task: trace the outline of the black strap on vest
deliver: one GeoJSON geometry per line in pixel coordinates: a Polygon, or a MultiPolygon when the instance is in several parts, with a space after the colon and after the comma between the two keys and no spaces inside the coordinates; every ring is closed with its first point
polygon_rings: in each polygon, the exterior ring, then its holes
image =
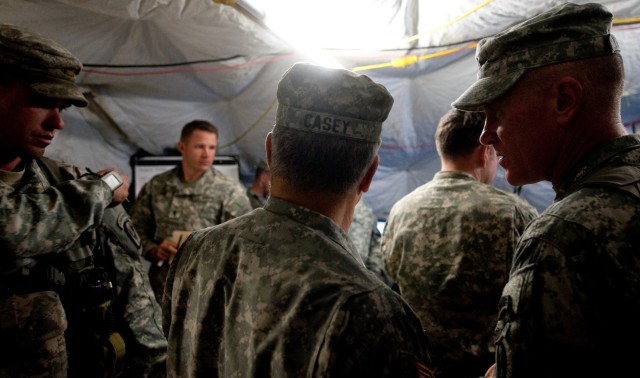
{"type": "MultiPolygon", "coordinates": [[[[130,221],[123,208],[119,207],[105,209],[102,221],[95,229],[96,241],[92,252],[91,265],[79,270],[71,268],[64,269],[68,273],[67,285],[60,293],[69,322],[67,344],[69,356],[69,376],[114,376],[122,367],[126,350],[125,343],[120,333],[116,331],[115,317],[116,293],[112,280],[115,276],[115,269],[112,252],[108,245],[108,238],[115,235],[125,249],[133,247],[137,251],[136,244],[125,230],[125,219],[130,221]],[[107,353],[95,353],[103,350],[102,346],[106,347],[107,353]]],[[[46,158],[35,159],[51,184],[61,183],[67,181],[59,167],[54,161],[46,158]]]]}

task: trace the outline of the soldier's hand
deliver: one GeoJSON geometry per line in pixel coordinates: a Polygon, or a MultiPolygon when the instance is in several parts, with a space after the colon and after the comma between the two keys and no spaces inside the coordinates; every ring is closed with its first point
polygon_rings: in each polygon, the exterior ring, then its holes
{"type": "Polygon", "coordinates": [[[121,176],[123,180],[123,185],[122,185],[113,192],[112,198],[112,202],[109,206],[115,206],[127,200],[129,193],[129,184],[126,176],[121,176]]]}
{"type": "Polygon", "coordinates": [[[494,363],[487,371],[484,376],[484,378],[493,378],[495,373],[496,368],[496,364],[494,363]]]}
{"type": "Polygon", "coordinates": [[[158,262],[162,261],[166,261],[176,254],[177,250],[177,245],[169,239],[166,239],[161,242],[161,244],[154,248],[151,255],[154,261],[158,262]]]}
{"type": "Polygon", "coordinates": [[[103,176],[108,173],[114,171],[118,174],[122,182],[122,185],[112,192],[112,201],[108,207],[112,207],[122,203],[122,202],[126,201],[129,194],[129,184],[127,176],[122,173],[114,168],[110,168],[97,171],[98,175],[103,176]]]}

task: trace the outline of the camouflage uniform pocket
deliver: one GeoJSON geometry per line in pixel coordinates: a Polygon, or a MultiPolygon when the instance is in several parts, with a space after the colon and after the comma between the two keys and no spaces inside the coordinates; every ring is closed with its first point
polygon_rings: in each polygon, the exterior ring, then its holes
{"type": "Polygon", "coordinates": [[[15,296],[16,322],[25,343],[39,343],[43,340],[51,339],[63,335],[67,327],[67,321],[65,313],[58,294],[52,291],[43,291],[20,296],[15,296]]]}

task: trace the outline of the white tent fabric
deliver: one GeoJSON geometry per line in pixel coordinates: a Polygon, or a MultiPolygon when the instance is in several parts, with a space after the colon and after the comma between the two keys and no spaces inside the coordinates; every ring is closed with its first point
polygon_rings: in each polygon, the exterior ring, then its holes
{"type": "MultiPolygon", "coordinates": [[[[246,2],[227,1],[228,5],[206,0],[34,0],[28,1],[0,0],[0,22],[20,25],[54,39],[72,51],[85,65],[78,81],[87,91],[91,106],[83,109],[70,108],[64,115],[66,126],[47,150],[47,156],[96,169],[112,166],[131,175],[130,157],[141,149],[157,156],[176,146],[182,126],[192,119],[210,119],[220,130],[218,155],[239,155],[243,182],[249,183],[257,161],[264,158],[264,138],[274,123],[276,86],[281,76],[294,62],[314,59],[267,29],[246,2]]],[[[447,10],[434,15],[432,2],[415,0],[351,0],[347,1],[279,0],[255,1],[268,17],[269,12],[282,12],[283,4],[289,6],[289,22],[298,23],[300,32],[308,28],[338,31],[356,17],[367,21],[359,31],[374,38],[397,42],[382,50],[365,50],[339,43],[324,47],[323,52],[345,67],[367,75],[386,86],[395,98],[394,106],[383,128],[380,166],[370,190],[365,196],[380,219],[385,219],[391,206],[401,197],[430,179],[440,167],[433,139],[436,124],[455,98],[475,80],[476,72],[473,43],[564,1],[533,1],[505,0],[497,1],[449,0],[447,10]],[[314,9],[343,4],[330,19],[315,18],[314,9]],[[393,60],[403,58],[412,65],[390,64],[393,60]]],[[[614,14],[614,33],[620,44],[627,74],[622,112],[623,121],[633,133],[640,122],[640,12],[640,0],[601,0],[614,14]]],[[[524,186],[520,194],[541,210],[553,200],[553,192],[547,182],[524,186]]],[[[494,185],[513,191],[500,175],[494,185]]]]}

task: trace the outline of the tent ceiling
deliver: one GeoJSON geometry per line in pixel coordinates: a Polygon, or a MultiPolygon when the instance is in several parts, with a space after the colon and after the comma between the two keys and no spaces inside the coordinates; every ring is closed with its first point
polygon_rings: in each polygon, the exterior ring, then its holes
{"type": "MultiPolygon", "coordinates": [[[[495,1],[449,0],[444,8],[435,11],[442,1],[394,0],[255,0],[226,5],[207,0],[34,0],[26,1],[0,0],[0,21],[20,25],[50,37],[70,49],[85,65],[78,82],[91,94],[91,106],[85,109],[71,109],[64,114],[66,127],[47,151],[47,155],[96,169],[111,165],[131,174],[130,156],[141,149],[153,154],[162,154],[176,145],[182,125],[193,119],[208,119],[220,128],[219,154],[240,156],[243,180],[249,179],[257,161],[264,157],[264,139],[274,121],[276,85],[281,75],[296,61],[329,58],[341,65],[367,75],[387,86],[396,101],[383,131],[380,168],[366,197],[380,218],[384,218],[395,201],[417,186],[429,180],[440,167],[432,137],[438,118],[448,110],[451,102],[475,79],[474,42],[562,2],[505,0],[495,1]],[[296,38],[272,32],[265,24],[283,33],[273,23],[294,26],[296,38]],[[318,33],[334,39],[317,39],[318,33]]],[[[623,104],[623,120],[630,126],[640,121],[640,30],[637,20],[640,15],[640,0],[612,0],[600,1],[611,9],[616,20],[613,32],[619,40],[626,63],[627,79],[623,104]]],[[[553,195],[547,183],[525,186],[522,194],[539,208],[546,207],[553,195]]],[[[500,176],[495,185],[510,189],[500,176]]]]}

